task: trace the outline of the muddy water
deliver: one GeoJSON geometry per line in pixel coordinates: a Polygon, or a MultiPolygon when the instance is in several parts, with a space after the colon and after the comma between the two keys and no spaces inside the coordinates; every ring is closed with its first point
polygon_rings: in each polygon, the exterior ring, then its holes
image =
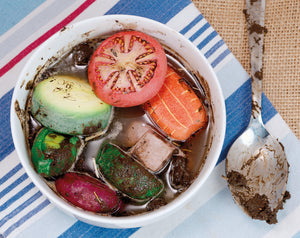
{"type": "MultiPolygon", "coordinates": [[[[82,136],[85,146],[77,161],[76,165],[71,169],[74,171],[86,172],[93,176],[98,177],[102,179],[100,175],[95,171],[94,160],[97,156],[98,151],[100,146],[104,141],[109,140],[127,151],[128,148],[124,140],[124,133],[128,128],[132,122],[138,121],[151,126],[157,132],[163,136],[165,135],[149,118],[141,106],[129,108],[114,108],[114,113],[112,121],[105,134],[92,139],[82,136]]],[[[194,134],[186,142],[174,141],[167,138],[168,141],[179,147],[186,157],[183,161],[187,161],[187,166],[186,171],[189,175],[190,184],[198,174],[205,161],[205,155],[209,146],[209,141],[211,114],[210,107],[203,88],[202,88],[199,80],[179,59],[176,55],[165,48],[168,60],[168,64],[176,70],[202,100],[206,109],[209,119],[208,126],[203,130],[194,134]]],[[[50,76],[59,74],[76,76],[88,80],[87,75],[87,63],[89,55],[82,50],[82,46],[77,46],[62,58],[53,64],[42,73],[40,77],[35,80],[40,81],[50,76]]],[[[165,184],[165,191],[158,200],[157,204],[151,207],[148,203],[141,205],[125,197],[125,207],[121,214],[114,215],[129,215],[144,212],[168,203],[187,189],[187,184],[175,188],[171,186],[170,181],[173,168],[172,159],[164,168],[163,170],[156,174],[165,184]]],[[[27,126],[28,129],[26,135],[29,149],[29,153],[35,136],[42,127],[30,114],[30,99],[29,97],[26,110],[29,118],[27,126]]],[[[83,48],[90,49],[92,53],[102,39],[94,39],[84,44],[83,48]]],[[[53,183],[54,178],[47,181],[51,188],[55,190],[53,183]]]]}

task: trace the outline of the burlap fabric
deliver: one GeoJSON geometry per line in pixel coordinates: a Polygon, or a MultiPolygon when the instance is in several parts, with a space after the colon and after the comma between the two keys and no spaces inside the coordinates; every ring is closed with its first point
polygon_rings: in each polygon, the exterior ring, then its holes
{"type": "MultiPolygon", "coordinates": [[[[268,31],[265,40],[264,71],[263,90],[264,92],[298,138],[300,139],[300,0],[266,0],[266,8],[265,25],[268,31]]],[[[230,49],[246,70],[250,73],[250,64],[247,33],[245,19],[242,11],[245,7],[245,0],[193,0],[195,5],[220,35],[224,40],[230,49]]]]}

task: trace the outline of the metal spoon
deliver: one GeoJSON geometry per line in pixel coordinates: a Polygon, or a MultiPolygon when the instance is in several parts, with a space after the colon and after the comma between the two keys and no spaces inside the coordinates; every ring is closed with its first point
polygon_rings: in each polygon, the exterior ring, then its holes
{"type": "Polygon", "coordinates": [[[270,135],[263,125],[261,114],[261,104],[262,82],[263,75],[262,71],[263,53],[263,37],[266,30],[264,26],[265,0],[246,0],[246,9],[244,11],[247,21],[249,44],[251,59],[252,95],[252,112],[249,125],[245,132],[236,140],[229,150],[226,161],[226,174],[228,181],[228,185],[235,201],[249,216],[255,219],[266,220],[267,223],[277,223],[276,215],[278,210],[282,208],[288,177],[288,173],[289,165],[286,158],[283,145],[276,139],[270,135]]]}

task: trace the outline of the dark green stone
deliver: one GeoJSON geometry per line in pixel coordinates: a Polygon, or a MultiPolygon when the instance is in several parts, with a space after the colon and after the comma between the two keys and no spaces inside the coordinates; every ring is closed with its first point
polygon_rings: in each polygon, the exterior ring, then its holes
{"type": "Polygon", "coordinates": [[[163,191],[164,187],[163,182],[153,174],[146,169],[123,151],[115,145],[109,143],[105,143],[100,149],[96,162],[101,173],[109,183],[123,193],[132,198],[138,200],[142,202],[147,201],[159,195],[163,191]]]}
{"type": "Polygon", "coordinates": [[[72,137],[58,134],[47,128],[43,128],[36,137],[33,144],[31,151],[31,157],[35,170],[40,174],[45,177],[57,176],[64,173],[72,166],[76,159],[80,144],[79,138],[74,136],[72,137]]]}

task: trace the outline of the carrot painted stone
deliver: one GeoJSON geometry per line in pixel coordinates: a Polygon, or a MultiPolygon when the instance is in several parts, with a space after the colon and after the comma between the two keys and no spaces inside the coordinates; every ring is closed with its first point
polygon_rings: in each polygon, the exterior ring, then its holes
{"type": "Polygon", "coordinates": [[[166,78],[164,83],[158,94],[150,100],[144,105],[148,114],[161,129],[172,139],[183,141],[189,138],[194,133],[200,129],[206,127],[208,119],[206,111],[200,99],[184,80],[170,67],[168,67],[166,78]]]}

